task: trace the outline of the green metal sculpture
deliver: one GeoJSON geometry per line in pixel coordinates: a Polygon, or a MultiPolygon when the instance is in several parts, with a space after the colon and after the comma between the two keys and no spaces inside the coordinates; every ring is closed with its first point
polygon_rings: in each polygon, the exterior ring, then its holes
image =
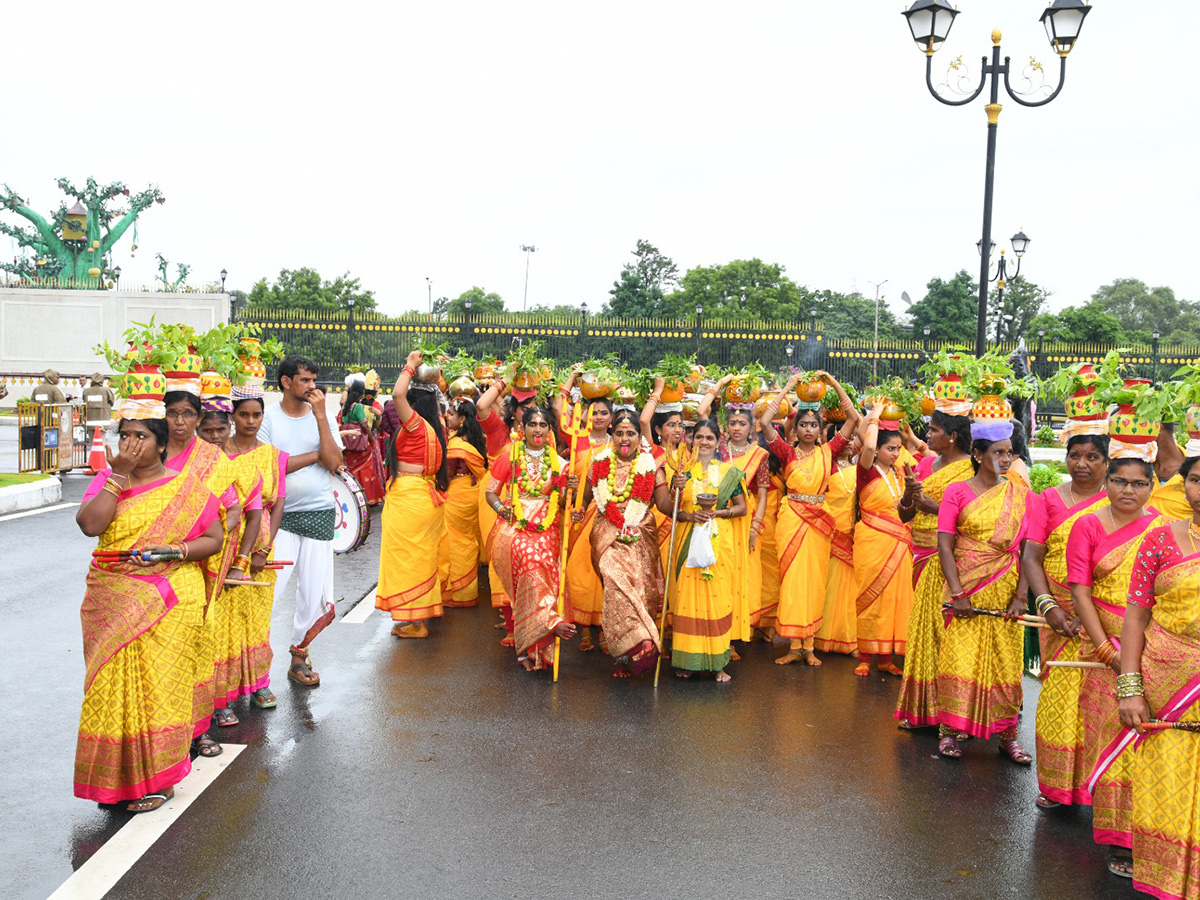
{"type": "Polygon", "coordinates": [[[69,208],[63,201],[49,220],[27,206],[26,201],[5,184],[0,192],[0,208],[10,210],[28,221],[32,226],[13,226],[0,221],[0,233],[13,237],[24,251],[32,251],[32,256],[18,256],[10,263],[0,263],[0,269],[18,275],[22,280],[54,286],[77,288],[94,288],[102,285],[102,279],[109,269],[111,250],[142,211],[152,204],[165,202],[165,198],[157,187],[152,186],[134,196],[121,181],[102,186],[90,177],[81,191],[65,178],[59,178],[56,183],[62,192],[77,201],[69,208]],[[128,209],[109,208],[119,197],[129,198],[128,209]]]}
{"type": "Polygon", "coordinates": [[[168,278],[167,269],[169,264],[168,260],[164,258],[162,254],[158,252],[157,257],[161,283],[162,281],[164,291],[175,291],[185,287],[184,283],[190,271],[190,265],[181,263],[177,263],[177,277],[173,282],[168,278]]]}

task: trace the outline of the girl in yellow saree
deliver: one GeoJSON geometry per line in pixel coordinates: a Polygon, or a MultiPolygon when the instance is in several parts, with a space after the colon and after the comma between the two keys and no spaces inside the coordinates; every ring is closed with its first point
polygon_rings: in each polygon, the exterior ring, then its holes
{"type": "MultiPolygon", "coordinates": [[[[674,552],[675,580],[678,586],[672,601],[673,629],[671,663],[679,678],[687,678],[697,671],[713,671],[717,682],[724,683],[732,680],[725,668],[730,659],[730,637],[732,625],[735,548],[729,520],[745,515],[746,504],[741,492],[741,470],[717,459],[720,430],[715,418],[697,423],[693,437],[697,461],[687,471],[676,476],[675,488],[682,488],[678,521],[688,527],[678,529],[674,552]],[[704,532],[697,531],[697,526],[708,526],[714,562],[702,566],[697,563],[704,548],[693,547],[693,540],[704,541],[704,532]]],[[[673,501],[665,487],[655,491],[659,509],[669,515],[673,501]]]]}
{"type": "MultiPolygon", "coordinates": [[[[1154,510],[1145,509],[1153,484],[1153,467],[1145,460],[1117,457],[1121,451],[1115,448],[1106,483],[1108,503],[1101,511],[1082,516],[1071,531],[1067,548],[1068,578],[1074,604],[1089,640],[1084,644],[1084,654],[1119,671],[1118,646],[1114,639],[1121,632],[1136,549],[1146,531],[1164,522],[1154,510]]],[[[1131,874],[1132,756],[1122,756],[1083,786],[1085,800],[1093,805],[1093,832],[1096,842],[1110,847],[1106,863],[1111,873],[1128,878],[1131,874]]],[[[1120,727],[1114,673],[1103,669],[1085,671],[1079,701],[1084,731],[1083,754],[1086,771],[1094,769],[1101,750],[1112,741],[1120,727]]]]}
{"type": "MultiPolygon", "coordinates": [[[[173,796],[173,787],[190,769],[189,749],[193,734],[194,635],[202,626],[205,599],[203,579],[197,561],[217,551],[222,541],[215,497],[194,477],[170,472],[161,464],[168,432],[161,418],[121,419],[119,454],[109,457],[110,468],[97,475],[76,516],[83,533],[101,537],[87,576],[87,589],[81,609],[86,676],[74,771],[75,795],[102,803],[127,802],[132,813],[155,810],[173,796]],[[177,561],[147,562],[135,554],[149,550],[181,553],[177,561]]],[[[116,408],[115,415],[162,412],[160,403],[156,410],[116,408]]]]}
{"type": "Polygon", "coordinates": [[[903,731],[938,725],[935,687],[939,653],[945,628],[942,608],[945,579],[937,559],[937,516],[944,493],[951,484],[968,479],[974,474],[970,459],[971,440],[969,418],[936,408],[931,417],[926,437],[928,449],[938,454],[920,459],[913,476],[907,480],[912,498],[908,507],[901,503],[900,519],[910,521],[913,546],[913,600],[909,621],[902,681],[894,715],[903,731]]]}
{"type": "Polygon", "coordinates": [[[858,554],[855,570],[857,594],[856,604],[858,644],[860,661],[854,673],[862,678],[869,674],[871,657],[875,655],[877,670],[895,675],[903,674],[893,661],[893,655],[903,655],[912,599],[912,546],[908,526],[900,520],[898,509],[902,499],[910,505],[916,496],[910,486],[904,486],[894,470],[901,451],[901,437],[894,422],[887,429],[879,418],[883,406],[877,405],[867,414],[864,444],[857,467],[860,520],[856,525],[854,539],[858,554]]]}
{"type": "Polygon", "coordinates": [[[816,666],[821,664],[813,651],[813,640],[821,626],[834,520],[824,505],[826,491],[833,468],[833,458],[840,454],[857,426],[860,417],[840,384],[829,373],[819,372],[815,375],[836,390],[848,417],[840,432],[827,444],[819,444],[820,420],[815,403],[801,403],[793,421],[799,444],[793,449],[777,432],[773,423],[780,401],[799,381],[800,374],[793,375],[780,393],[768,405],[759,423],[770,450],[783,466],[783,474],[788,493],[781,498],[776,530],[780,577],[780,598],[775,627],[776,634],[790,641],[790,651],[776,660],[776,664],[788,664],[803,659],[809,665],[816,666]]]}
{"type": "Polygon", "coordinates": [[[831,550],[821,627],[814,639],[815,650],[855,655],[858,651],[856,598],[858,594],[854,568],[854,536],[858,489],[857,482],[857,467],[852,458],[856,453],[857,439],[853,439],[835,460],[835,470],[826,493],[826,506],[834,520],[835,530],[831,538],[831,550]]]}
{"type": "Polygon", "coordinates": [[[1132,745],[1137,748],[1133,764],[1133,888],[1160,898],[1200,899],[1200,737],[1183,730],[1166,730],[1152,734],[1145,730],[1152,718],[1200,729],[1200,595],[1200,458],[1192,456],[1180,467],[1186,499],[1192,511],[1191,518],[1150,530],[1139,546],[1131,578],[1119,654],[1121,672],[1117,684],[1122,732],[1101,752],[1098,768],[1132,745]]]}
{"type": "Polygon", "coordinates": [[[452,401],[445,421],[450,432],[447,442],[447,462],[449,485],[444,506],[444,528],[440,544],[439,575],[442,586],[443,607],[469,607],[477,604],[480,542],[479,523],[479,483],[486,480],[488,464],[486,439],[477,419],[475,405],[470,399],[460,397],[452,401]]]}
{"type": "Polygon", "coordinates": [[[1109,502],[1104,488],[1109,442],[1106,434],[1077,434],[1068,439],[1067,466],[1072,481],[1030,497],[1028,524],[1022,556],[1022,569],[1050,627],[1039,630],[1042,686],[1036,709],[1036,756],[1039,793],[1034,802],[1043,809],[1089,802],[1083,787],[1089,772],[1084,753],[1084,729],[1079,702],[1084,670],[1079,668],[1045,665],[1049,661],[1080,662],[1080,625],[1068,585],[1067,540],[1076,523],[1082,516],[1099,510],[1109,502]]]}
{"type": "Polygon", "coordinates": [[[960,758],[958,732],[985,740],[998,734],[1001,754],[1022,766],[1033,761],[1017,740],[1017,719],[1022,702],[1023,634],[1016,620],[1025,607],[1024,580],[1019,574],[1017,562],[1026,511],[1027,490],[1004,479],[1012,459],[1011,422],[974,423],[972,459],[979,469],[971,479],[952,484],[943,495],[938,518],[938,552],[952,609],[940,652],[936,687],[940,736],[938,752],[945,758],[960,758]],[[996,615],[978,614],[975,610],[988,611],[996,615]]]}

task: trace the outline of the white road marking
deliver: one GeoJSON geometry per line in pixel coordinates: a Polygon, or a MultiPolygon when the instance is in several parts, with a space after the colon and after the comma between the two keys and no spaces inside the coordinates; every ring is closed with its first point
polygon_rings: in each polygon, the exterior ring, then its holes
{"type": "Polygon", "coordinates": [[[244,745],[222,744],[223,754],[213,758],[197,757],[188,776],[175,786],[175,796],[160,808],[152,812],[136,815],[110,839],[82,866],[50,896],[50,900],[101,900],[191,804],[244,749],[244,745]]]}
{"type": "Polygon", "coordinates": [[[370,618],[375,611],[375,592],[377,585],[372,585],[356,605],[339,620],[344,624],[363,624],[370,618]]]}
{"type": "Polygon", "coordinates": [[[9,514],[4,516],[0,516],[0,522],[12,520],[20,518],[79,506],[80,504],[76,502],[66,502],[35,509],[9,514]]]}

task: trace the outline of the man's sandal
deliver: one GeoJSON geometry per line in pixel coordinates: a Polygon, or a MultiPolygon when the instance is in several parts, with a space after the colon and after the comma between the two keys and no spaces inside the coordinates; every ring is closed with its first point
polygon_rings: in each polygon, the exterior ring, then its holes
{"type": "Polygon", "coordinates": [[[250,695],[251,702],[259,709],[267,709],[276,708],[277,704],[277,700],[274,694],[267,688],[260,688],[250,695]]]}
{"type": "Polygon", "coordinates": [[[292,663],[288,669],[287,676],[289,680],[306,687],[316,687],[320,685],[320,676],[311,668],[311,659],[307,652],[301,657],[300,652],[292,647],[292,663]]]}
{"type": "Polygon", "coordinates": [[[223,752],[223,748],[206,733],[193,741],[193,748],[198,756],[209,758],[220,756],[223,752]]]}
{"type": "Polygon", "coordinates": [[[130,802],[126,805],[126,810],[133,813],[143,813],[153,811],[159,808],[175,796],[173,787],[169,787],[160,793],[153,793],[145,795],[141,798],[130,802]]]}

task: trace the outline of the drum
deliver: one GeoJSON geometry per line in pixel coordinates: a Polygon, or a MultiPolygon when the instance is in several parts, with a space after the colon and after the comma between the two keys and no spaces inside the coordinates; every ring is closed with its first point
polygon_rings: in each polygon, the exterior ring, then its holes
{"type": "Polygon", "coordinates": [[[364,492],[356,478],[346,469],[342,469],[330,475],[332,489],[334,494],[336,512],[333,548],[335,553],[342,554],[354,551],[364,544],[370,532],[370,522],[369,509],[364,492]]]}

